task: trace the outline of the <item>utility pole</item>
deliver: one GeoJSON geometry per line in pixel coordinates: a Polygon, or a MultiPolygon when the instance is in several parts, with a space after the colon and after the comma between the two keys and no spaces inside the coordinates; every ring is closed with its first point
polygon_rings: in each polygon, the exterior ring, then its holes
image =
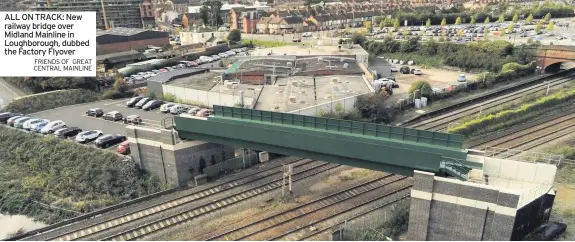
{"type": "Polygon", "coordinates": [[[282,197],[286,196],[285,195],[286,177],[288,180],[288,189],[289,193],[292,193],[292,179],[293,167],[290,163],[290,165],[284,165],[284,171],[282,185],[282,197]]]}

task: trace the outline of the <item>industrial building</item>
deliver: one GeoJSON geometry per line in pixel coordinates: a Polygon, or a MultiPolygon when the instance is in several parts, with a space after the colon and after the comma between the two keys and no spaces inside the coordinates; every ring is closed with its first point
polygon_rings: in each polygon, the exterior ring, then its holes
{"type": "Polygon", "coordinates": [[[97,29],[105,29],[121,27],[132,28],[153,28],[155,25],[155,20],[151,0],[66,0],[43,0],[37,2],[32,10],[37,11],[73,12],[96,12],[97,29]]]}
{"type": "Polygon", "coordinates": [[[129,28],[115,28],[107,30],[98,30],[96,39],[97,45],[97,55],[101,55],[140,49],[146,49],[150,46],[163,47],[169,45],[169,33],[159,31],[129,28]]]}

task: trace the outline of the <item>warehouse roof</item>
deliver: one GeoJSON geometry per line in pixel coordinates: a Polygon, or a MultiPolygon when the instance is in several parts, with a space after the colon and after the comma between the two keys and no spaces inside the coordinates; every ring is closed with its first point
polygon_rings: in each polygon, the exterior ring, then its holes
{"type": "Polygon", "coordinates": [[[209,69],[197,68],[186,68],[184,69],[180,69],[173,71],[169,72],[161,73],[148,79],[148,82],[155,82],[166,83],[178,78],[181,78],[201,73],[206,71],[209,69]]]}

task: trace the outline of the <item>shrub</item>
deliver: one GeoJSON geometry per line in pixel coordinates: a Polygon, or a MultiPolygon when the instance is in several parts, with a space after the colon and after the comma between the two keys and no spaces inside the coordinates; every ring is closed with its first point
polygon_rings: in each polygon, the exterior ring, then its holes
{"type": "Polygon", "coordinates": [[[83,103],[96,101],[100,99],[100,95],[92,91],[81,89],[76,89],[72,90],[62,90],[49,92],[27,96],[14,100],[6,106],[5,110],[9,112],[32,113],[65,106],[83,103]]]}
{"type": "Polygon", "coordinates": [[[13,85],[29,91],[34,93],[38,93],[57,90],[68,89],[82,89],[95,90],[97,83],[96,79],[91,77],[13,77],[9,78],[5,78],[6,81],[13,85]]]}
{"type": "Polygon", "coordinates": [[[71,141],[58,139],[50,136],[38,136],[6,128],[0,127],[0,162],[0,206],[5,213],[12,214],[23,214],[48,223],[54,223],[75,216],[76,214],[63,212],[59,210],[47,209],[32,201],[51,205],[65,209],[86,213],[107,206],[155,192],[160,191],[162,187],[156,179],[138,168],[134,162],[124,160],[115,154],[87,146],[80,145],[71,141]]]}
{"type": "Polygon", "coordinates": [[[535,111],[544,109],[548,107],[557,105],[575,98],[575,89],[565,92],[559,92],[542,98],[532,103],[522,105],[522,106],[517,109],[511,110],[507,110],[477,118],[448,129],[448,133],[456,133],[465,135],[470,134],[491,124],[497,123],[513,119],[535,111]]]}
{"type": "Polygon", "coordinates": [[[412,84],[408,90],[408,94],[411,96],[415,95],[414,94],[414,92],[416,92],[417,98],[424,96],[428,97],[431,96],[432,92],[433,92],[430,84],[426,81],[419,80],[412,83],[412,84]],[[416,91],[417,89],[417,93],[416,91]]]}
{"type": "Polygon", "coordinates": [[[135,92],[130,90],[123,92],[122,92],[115,90],[107,90],[102,94],[102,98],[105,99],[119,99],[123,98],[132,97],[135,95],[135,92]]]}

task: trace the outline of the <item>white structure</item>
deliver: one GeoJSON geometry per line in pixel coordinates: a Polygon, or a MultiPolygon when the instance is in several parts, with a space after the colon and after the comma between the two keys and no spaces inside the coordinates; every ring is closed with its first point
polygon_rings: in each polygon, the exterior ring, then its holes
{"type": "Polygon", "coordinates": [[[223,32],[211,31],[203,32],[197,29],[193,30],[184,32],[180,32],[180,40],[182,45],[187,45],[201,43],[205,46],[209,46],[213,43],[214,44],[218,41],[213,40],[222,40],[220,41],[226,40],[228,32],[223,32]]]}

